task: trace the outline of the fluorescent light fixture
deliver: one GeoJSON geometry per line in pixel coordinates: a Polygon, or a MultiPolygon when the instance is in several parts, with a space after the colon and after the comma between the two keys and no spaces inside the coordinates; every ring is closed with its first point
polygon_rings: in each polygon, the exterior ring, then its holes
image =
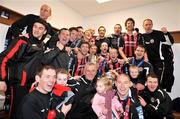
{"type": "Polygon", "coordinates": [[[102,4],[103,3],[113,1],[111,0],[95,0],[100,4],[102,4]]]}

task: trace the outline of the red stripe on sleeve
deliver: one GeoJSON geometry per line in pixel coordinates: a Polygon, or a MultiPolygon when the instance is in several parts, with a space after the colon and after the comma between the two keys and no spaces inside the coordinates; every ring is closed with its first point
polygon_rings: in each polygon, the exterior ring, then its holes
{"type": "Polygon", "coordinates": [[[2,80],[5,80],[6,74],[7,76],[6,69],[6,63],[7,63],[9,59],[11,59],[14,55],[19,49],[22,44],[27,44],[27,42],[21,39],[16,43],[16,44],[9,52],[6,56],[5,58],[4,56],[4,58],[1,65],[1,70],[2,80]]]}
{"type": "Polygon", "coordinates": [[[22,75],[21,86],[24,86],[26,82],[26,71],[23,70],[22,75]]]}

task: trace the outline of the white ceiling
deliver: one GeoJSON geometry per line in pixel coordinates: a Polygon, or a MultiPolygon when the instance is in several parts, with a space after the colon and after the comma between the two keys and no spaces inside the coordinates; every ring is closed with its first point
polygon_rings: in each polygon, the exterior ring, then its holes
{"type": "Polygon", "coordinates": [[[69,7],[71,8],[83,16],[92,16],[106,13],[118,11],[120,10],[132,8],[142,6],[149,4],[160,2],[166,1],[168,0],[113,0],[109,2],[101,4],[99,4],[95,1],[97,0],[59,0],[61,1],[69,7]]]}

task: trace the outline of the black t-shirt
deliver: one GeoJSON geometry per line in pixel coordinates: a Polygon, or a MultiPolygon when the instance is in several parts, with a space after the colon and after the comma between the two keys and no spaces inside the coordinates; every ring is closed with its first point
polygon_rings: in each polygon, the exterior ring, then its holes
{"type": "Polygon", "coordinates": [[[50,95],[48,94],[43,94],[39,92],[39,91],[35,89],[32,93],[30,93],[24,97],[22,101],[18,110],[18,113],[16,115],[17,119],[46,119],[48,114],[49,104],[50,95]]]}

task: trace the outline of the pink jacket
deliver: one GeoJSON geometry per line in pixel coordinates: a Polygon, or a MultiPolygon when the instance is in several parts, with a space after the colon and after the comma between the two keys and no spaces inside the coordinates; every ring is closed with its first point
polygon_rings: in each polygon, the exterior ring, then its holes
{"type": "Polygon", "coordinates": [[[108,91],[107,93],[103,95],[96,93],[93,99],[92,103],[92,107],[94,111],[98,117],[98,119],[111,119],[112,115],[111,105],[112,95],[113,94],[112,91],[108,91]],[[104,110],[107,109],[107,114],[103,114],[103,110],[104,110]]]}

